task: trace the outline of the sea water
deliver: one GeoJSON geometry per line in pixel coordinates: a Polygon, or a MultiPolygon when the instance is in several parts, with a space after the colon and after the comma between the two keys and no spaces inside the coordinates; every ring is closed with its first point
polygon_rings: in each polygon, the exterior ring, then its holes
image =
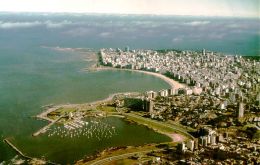
{"type": "Polygon", "coordinates": [[[157,16],[109,15],[59,14],[49,14],[45,13],[37,14],[20,14],[0,13],[0,141],[0,162],[12,158],[16,153],[1,141],[8,136],[14,144],[26,154],[38,157],[44,156],[48,159],[62,163],[72,162],[94,152],[111,146],[134,145],[139,145],[151,142],[158,142],[170,140],[166,137],[156,133],[144,127],[127,123],[123,119],[113,118],[106,119],[108,123],[114,122],[118,129],[118,135],[102,143],[82,138],[75,140],[64,140],[57,138],[47,138],[46,136],[32,137],[32,133],[44,126],[47,122],[35,120],[34,116],[42,111],[41,106],[49,104],[80,103],[89,102],[105,98],[111,93],[136,91],[141,92],[149,90],[158,90],[170,87],[164,81],[152,76],[139,73],[120,71],[110,71],[88,72],[81,70],[94,64],[90,61],[85,61],[86,54],[70,51],[56,51],[53,47],[90,48],[95,51],[104,47],[123,48],[127,45],[131,48],[162,49],[167,48],[199,50],[204,48],[229,54],[254,55],[259,55],[259,21],[251,19],[215,18],[157,16]]]}

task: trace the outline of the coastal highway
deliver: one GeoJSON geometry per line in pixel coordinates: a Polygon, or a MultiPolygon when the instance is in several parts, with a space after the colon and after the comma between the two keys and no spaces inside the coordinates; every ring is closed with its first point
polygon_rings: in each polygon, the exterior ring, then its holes
{"type": "Polygon", "coordinates": [[[123,113],[123,115],[127,117],[128,116],[134,118],[135,118],[146,121],[147,123],[151,122],[149,123],[153,123],[160,126],[169,128],[175,131],[179,132],[188,137],[192,139],[194,139],[194,137],[185,130],[181,128],[180,128],[176,125],[172,125],[168,124],[153,120],[138,116],[139,115],[135,115],[130,113],[123,113]]]}
{"type": "Polygon", "coordinates": [[[158,149],[154,150],[148,150],[136,152],[128,153],[119,155],[113,156],[99,160],[89,164],[92,165],[96,165],[109,164],[109,162],[123,159],[128,158],[128,157],[140,154],[143,154],[148,153],[154,151],[161,151],[164,149],[158,149]]]}

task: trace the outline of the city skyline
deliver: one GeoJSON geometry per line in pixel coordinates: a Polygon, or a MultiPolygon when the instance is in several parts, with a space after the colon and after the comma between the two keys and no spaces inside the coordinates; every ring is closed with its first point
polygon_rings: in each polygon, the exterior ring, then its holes
{"type": "Polygon", "coordinates": [[[48,0],[43,1],[25,0],[9,0],[1,3],[0,8],[0,12],[55,12],[82,13],[97,13],[120,14],[141,14],[164,15],[179,15],[202,16],[211,16],[244,17],[248,17],[259,18],[259,0],[254,0],[247,1],[239,0],[185,0],[181,1],[173,0],[137,0],[113,0],[109,1],[93,0],[54,0],[56,1],[48,0]]]}

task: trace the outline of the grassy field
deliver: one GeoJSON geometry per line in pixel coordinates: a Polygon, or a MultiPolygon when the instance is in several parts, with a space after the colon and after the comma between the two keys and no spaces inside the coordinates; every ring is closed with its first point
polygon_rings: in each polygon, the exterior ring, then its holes
{"type": "MultiPolygon", "coordinates": [[[[116,160],[108,162],[107,163],[108,164],[118,164],[122,163],[127,165],[130,164],[134,164],[140,161],[142,161],[149,159],[144,152],[148,153],[149,152],[155,151],[161,149],[156,146],[159,144],[149,144],[147,145],[136,147],[130,146],[126,148],[116,150],[112,151],[106,151],[101,154],[98,158],[92,161],[86,162],[84,162],[84,160],[79,161],[75,164],[80,165],[87,164],[91,164],[100,160],[106,159],[112,157],[110,158],[120,155],[122,155],[127,153],[131,154],[132,153],[137,153],[132,155],[136,156],[135,155],[138,157],[144,158],[145,159],[138,160],[131,159],[131,156],[124,158],[125,159],[116,160]]],[[[106,164],[106,163],[102,163],[102,164],[106,164]]],[[[166,142],[165,144],[167,144],[166,142]]]]}
{"type": "Polygon", "coordinates": [[[133,121],[140,124],[145,125],[148,127],[160,132],[168,133],[172,133],[175,132],[173,129],[166,126],[158,123],[154,121],[150,121],[147,119],[139,117],[132,116],[125,114],[125,116],[126,116],[128,120],[133,121]]]}
{"type": "Polygon", "coordinates": [[[154,120],[147,118],[146,118],[136,115],[129,113],[125,113],[122,115],[126,116],[126,119],[130,120],[128,121],[133,121],[140,124],[145,125],[150,128],[153,129],[158,132],[161,133],[168,135],[174,133],[176,133],[181,134],[185,136],[193,139],[193,137],[188,133],[186,128],[180,127],[177,125],[175,125],[167,123],[154,120]]]}
{"type": "Polygon", "coordinates": [[[115,107],[106,105],[100,105],[95,108],[98,110],[100,110],[106,112],[116,112],[116,111],[115,107]]]}
{"type": "Polygon", "coordinates": [[[178,122],[172,121],[167,121],[166,123],[170,124],[175,125],[180,128],[184,130],[186,130],[190,132],[196,131],[197,130],[190,127],[182,125],[178,122]]]}

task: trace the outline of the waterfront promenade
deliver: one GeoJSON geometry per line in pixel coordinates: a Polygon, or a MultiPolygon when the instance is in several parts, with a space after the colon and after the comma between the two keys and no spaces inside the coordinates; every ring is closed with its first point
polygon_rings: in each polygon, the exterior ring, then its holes
{"type": "Polygon", "coordinates": [[[110,70],[127,71],[141,73],[154,76],[159,78],[166,82],[171,88],[177,89],[186,87],[187,85],[174,80],[162,74],[156,72],[152,72],[143,70],[125,69],[121,68],[116,68],[112,67],[100,66],[102,67],[97,67],[96,69],[97,71],[106,70],[110,70]]]}
{"type": "Polygon", "coordinates": [[[148,74],[146,75],[151,75],[157,77],[161,79],[167,83],[171,86],[171,88],[177,89],[182,88],[183,88],[187,85],[177,82],[179,81],[176,81],[166,76],[159,73],[147,71],[140,70],[124,69],[119,69],[122,70],[131,71],[141,73],[148,74]]]}
{"type": "Polygon", "coordinates": [[[115,96],[120,95],[135,95],[140,94],[137,92],[118,92],[120,93],[115,93],[111,94],[107,97],[106,98],[91,102],[79,104],[67,104],[55,105],[49,108],[48,108],[40,114],[36,116],[37,118],[49,121],[49,122],[53,122],[56,121],[50,118],[46,116],[48,115],[48,114],[57,110],[61,108],[78,108],[84,107],[85,109],[90,108],[95,108],[95,106],[111,101],[115,96]]]}

